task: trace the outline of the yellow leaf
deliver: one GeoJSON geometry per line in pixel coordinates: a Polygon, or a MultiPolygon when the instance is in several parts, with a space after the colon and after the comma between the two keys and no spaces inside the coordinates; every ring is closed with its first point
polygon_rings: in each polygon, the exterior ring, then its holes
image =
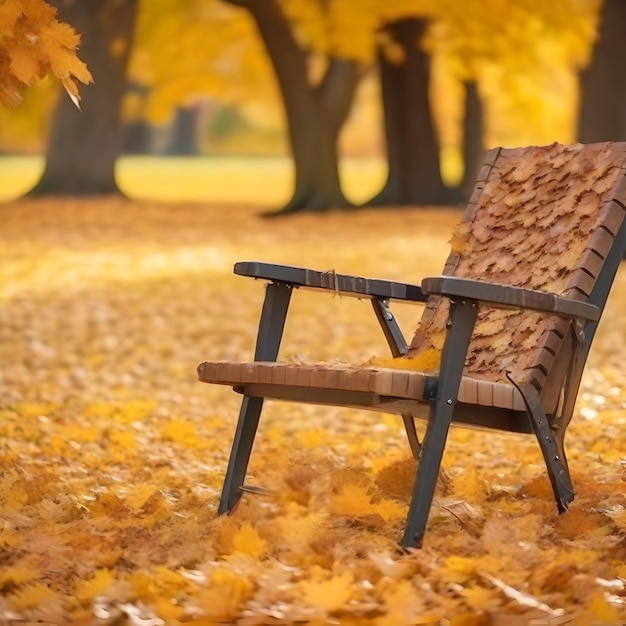
{"type": "Polygon", "coordinates": [[[500,597],[498,592],[492,589],[486,588],[479,585],[475,585],[464,589],[463,594],[469,606],[476,609],[488,609],[500,605],[500,597]]]}
{"type": "Polygon", "coordinates": [[[27,48],[23,46],[19,46],[10,51],[10,55],[11,59],[10,68],[15,77],[26,85],[31,85],[36,79],[40,77],[41,69],[41,63],[38,55],[34,53],[32,49],[27,48]]]}
{"type": "Polygon", "coordinates": [[[241,605],[252,593],[252,584],[247,579],[233,571],[222,569],[217,569],[212,572],[209,582],[209,588],[198,593],[198,600],[207,617],[218,622],[232,622],[241,605]]]}
{"type": "MultiPolygon", "coordinates": [[[[8,569],[0,572],[0,589],[8,586],[9,584],[14,585],[22,585],[31,581],[35,580],[39,577],[39,573],[35,570],[23,565],[17,564],[12,566],[8,569]]],[[[2,540],[3,534],[0,534],[0,547],[2,544],[2,540]]]]}
{"type": "Polygon", "coordinates": [[[157,490],[157,486],[147,483],[145,484],[137,485],[132,487],[127,490],[123,497],[124,503],[128,505],[132,509],[136,511],[142,508],[157,490]]]}
{"type": "Polygon", "coordinates": [[[235,532],[233,539],[233,552],[245,554],[254,558],[259,558],[267,552],[266,542],[261,538],[257,530],[251,524],[246,522],[235,532]]]}
{"type": "Polygon", "coordinates": [[[99,596],[103,595],[104,591],[116,581],[114,574],[110,571],[106,569],[100,569],[95,572],[93,577],[89,580],[82,580],[77,583],[76,588],[76,596],[82,599],[93,599],[99,596]]]}
{"type": "Polygon", "coordinates": [[[338,493],[333,496],[331,501],[330,508],[331,512],[338,515],[355,516],[360,516],[376,514],[376,508],[372,503],[372,495],[367,487],[351,483],[347,483],[342,486],[338,493]]]}
{"type": "Polygon", "coordinates": [[[345,605],[351,599],[353,578],[351,572],[345,572],[342,574],[334,576],[327,580],[317,582],[315,581],[302,581],[301,586],[304,600],[307,604],[321,608],[328,612],[334,611],[345,605]]]}
{"type": "Polygon", "coordinates": [[[620,613],[615,607],[608,603],[603,594],[599,593],[594,593],[589,606],[589,609],[595,619],[604,623],[617,624],[620,620],[620,613]]]}
{"type": "Polygon", "coordinates": [[[457,475],[452,477],[453,489],[454,493],[458,494],[465,499],[475,503],[479,503],[484,501],[487,495],[489,487],[488,483],[480,477],[474,466],[471,466],[464,469],[457,475]]]}
{"type": "Polygon", "coordinates": [[[157,616],[171,623],[175,621],[177,622],[182,618],[185,613],[185,609],[181,606],[177,605],[172,599],[160,597],[156,599],[155,604],[154,611],[157,616]]]}
{"type": "Polygon", "coordinates": [[[8,596],[8,605],[11,610],[18,611],[26,609],[38,608],[58,598],[58,594],[43,583],[36,583],[28,585],[22,589],[13,593],[8,596]]]}
{"type": "Polygon", "coordinates": [[[450,241],[451,252],[455,254],[462,254],[467,245],[470,228],[469,222],[461,221],[453,229],[450,241]]]}
{"type": "Polygon", "coordinates": [[[439,369],[441,357],[441,351],[433,346],[419,351],[418,353],[409,357],[388,358],[382,357],[374,357],[366,364],[373,367],[381,367],[393,369],[397,369],[417,371],[428,373],[437,371],[439,369]]]}

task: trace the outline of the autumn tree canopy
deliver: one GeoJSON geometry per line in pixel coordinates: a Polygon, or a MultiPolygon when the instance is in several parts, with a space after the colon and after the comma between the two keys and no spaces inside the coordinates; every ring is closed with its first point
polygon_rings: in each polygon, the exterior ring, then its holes
{"type": "MultiPolygon", "coordinates": [[[[124,119],[163,125],[179,107],[190,107],[207,100],[249,110],[283,130],[293,159],[295,175],[293,197],[285,208],[292,210],[347,206],[338,171],[342,132],[352,116],[355,89],[362,76],[380,74],[380,118],[370,121],[376,135],[384,129],[389,178],[374,203],[419,204],[453,200],[444,187],[459,180],[465,162],[466,188],[485,148],[495,145],[521,145],[575,140],[578,94],[578,72],[588,64],[601,0],[564,0],[556,4],[533,0],[469,0],[465,2],[424,0],[364,0],[358,4],[347,0],[191,0],[125,3],[102,0],[79,16],[80,3],[56,0],[64,19],[84,35],[81,54],[98,80],[90,89],[95,101],[73,118],[68,129],[82,122],[81,145],[85,145],[85,129],[109,126],[102,136],[117,137],[124,119]],[[120,11],[117,30],[108,30],[101,11],[120,11]],[[89,59],[97,43],[103,52],[89,59]],[[406,117],[400,116],[402,102],[406,103],[406,117]],[[414,23],[413,33],[400,26],[414,23]]],[[[88,79],[81,64],[69,69],[45,60],[49,44],[37,47],[37,63],[23,63],[33,45],[23,34],[27,18],[43,24],[55,12],[40,0],[27,3],[8,0],[1,5],[4,32],[9,28],[13,56],[3,55],[6,75],[19,82],[5,94],[20,94],[20,87],[33,80],[35,65],[39,74],[56,72],[70,90],[79,78],[88,79]],[[17,21],[16,6],[40,7],[34,18],[25,12],[17,21]]],[[[54,41],[70,56],[77,42],[63,30],[54,41]]],[[[90,183],[83,174],[84,187],[95,193],[115,186],[90,183]]],[[[114,163],[120,149],[106,150],[109,162],[114,163]]],[[[36,40],[49,41],[49,28],[36,40]]],[[[114,165],[106,166],[111,180],[114,165]]]]}

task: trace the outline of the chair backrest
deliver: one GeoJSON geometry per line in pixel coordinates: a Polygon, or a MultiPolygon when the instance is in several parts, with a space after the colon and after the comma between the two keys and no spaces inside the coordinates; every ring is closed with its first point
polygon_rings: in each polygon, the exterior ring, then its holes
{"type": "MultiPolygon", "coordinates": [[[[624,216],[626,209],[626,143],[600,143],[585,145],[559,145],[510,149],[494,149],[488,153],[463,219],[453,234],[450,253],[443,274],[548,291],[603,306],[624,249],[624,216]]],[[[570,322],[562,317],[535,312],[481,307],[465,365],[466,375],[496,382],[505,382],[507,370],[517,382],[532,382],[549,402],[557,402],[574,343],[570,322]]],[[[442,348],[448,314],[448,301],[444,298],[430,298],[406,356],[413,358],[442,348]]]]}

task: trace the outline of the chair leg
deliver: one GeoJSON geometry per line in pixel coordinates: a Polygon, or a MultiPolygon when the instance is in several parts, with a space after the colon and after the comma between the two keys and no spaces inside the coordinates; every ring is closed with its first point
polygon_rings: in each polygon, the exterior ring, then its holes
{"type": "Polygon", "coordinates": [[[238,502],[242,494],[241,488],[243,484],[263,404],[263,398],[255,398],[244,396],[242,403],[237,426],[218,510],[219,514],[230,513],[238,502]]]}
{"type": "MultiPolygon", "coordinates": [[[[372,298],[371,301],[372,306],[391,351],[394,357],[398,357],[406,354],[408,350],[408,346],[395,317],[389,308],[389,304],[388,300],[380,298],[372,298]]],[[[422,447],[416,432],[415,423],[413,416],[407,414],[402,416],[409,444],[413,456],[416,460],[420,456],[422,447]]]]}
{"type": "Polygon", "coordinates": [[[563,438],[564,432],[554,432],[543,409],[537,389],[530,383],[516,384],[507,373],[507,377],[518,389],[524,401],[532,428],[537,438],[545,463],[559,513],[566,511],[568,504],[574,500],[574,492],[563,448],[563,438]]]}
{"type": "Polygon", "coordinates": [[[439,407],[435,405],[431,409],[418,467],[415,485],[407,519],[402,545],[407,548],[414,547],[421,547],[434,495],[444,449],[453,410],[447,406],[439,407]]]}
{"type": "Polygon", "coordinates": [[[476,319],[477,305],[476,301],[452,301],[450,305],[450,314],[445,342],[442,354],[441,367],[436,399],[431,406],[426,432],[417,471],[416,479],[402,543],[405,548],[421,547],[434,495],[447,435],[453,416],[464,366],[465,358],[476,319]]]}
{"type": "Polygon", "coordinates": [[[564,513],[575,497],[574,491],[566,461],[563,455],[565,453],[560,453],[553,436],[546,417],[540,418],[531,414],[530,418],[542,452],[559,513],[564,513]]]}
{"type": "MultiPolygon", "coordinates": [[[[218,510],[219,514],[230,513],[241,497],[241,490],[245,477],[263,405],[263,398],[244,396],[241,407],[218,510]]],[[[270,283],[267,287],[259,324],[254,361],[276,361],[283,332],[292,290],[291,286],[283,283],[270,283]]]]}
{"type": "Polygon", "coordinates": [[[408,440],[412,455],[415,460],[419,459],[422,451],[422,445],[419,440],[415,425],[415,420],[413,416],[408,414],[403,414],[402,417],[408,440]]]}

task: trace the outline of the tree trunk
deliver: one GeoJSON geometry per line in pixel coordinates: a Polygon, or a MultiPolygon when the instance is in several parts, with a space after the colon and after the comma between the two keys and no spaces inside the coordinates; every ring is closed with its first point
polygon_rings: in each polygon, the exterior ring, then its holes
{"type": "Polygon", "coordinates": [[[165,152],[168,155],[181,156],[197,156],[199,153],[198,142],[199,126],[201,111],[199,104],[185,107],[177,107],[172,125],[172,133],[171,138],[165,152]]]}
{"type": "Polygon", "coordinates": [[[430,66],[428,55],[421,49],[419,42],[427,26],[427,20],[415,18],[405,18],[386,26],[387,33],[403,48],[405,58],[403,63],[394,63],[388,60],[383,50],[378,51],[389,172],[385,187],[368,204],[380,205],[391,204],[395,205],[440,204],[446,203],[451,199],[441,179],[439,147],[429,99],[430,66]]]}
{"type": "Polygon", "coordinates": [[[135,96],[140,103],[138,107],[140,111],[136,113],[134,119],[123,124],[122,135],[122,151],[124,154],[137,155],[152,154],[152,139],[153,131],[152,127],[142,114],[144,112],[150,89],[140,84],[131,82],[127,84],[126,93],[135,96]]]}
{"type": "Polygon", "coordinates": [[[295,184],[292,198],[278,214],[304,210],[319,211],[350,206],[342,191],[339,178],[337,145],[339,134],[349,112],[359,78],[357,62],[345,59],[329,58],[326,74],[318,85],[311,85],[308,78],[308,53],[297,41],[286,18],[275,0],[225,0],[233,4],[244,7],[250,12],[266,47],[275,72],[286,116],[289,141],[295,169],[295,184]]]}
{"type": "Polygon", "coordinates": [[[114,167],[123,145],[123,131],[121,121],[121,103],[126,87],[126,73],[133,37],[138,0],[54,0],[53,4],[59,9],[60,18],[69,23],[82,35],[79,55],[87,64],[94,78],[94,83],[81,88],[81,112],[76,108],[68,97],[62,95],[55,111],[46,153],[46,166],[43,176],[31,193],[38,194],[68,194],[87,195],[115,193],[119,191],[114,178],[114,167]]]}
{"type": "Polygon", "coordinates": [[[137,120],[130,123],[125,124],[123,128],[123,148],[122,152],[127,155],[144,155],[152,153],[152,129],[149,123],[144,120],[137,120]]]}
{"type": "Polygon", "coordinates": [[[460,187],[461,193],[466,200],[473,190],[476,178],[480,169],[485,150],[484,145],[484,113],[482,104],[475,80],[465,84],[466,92],[465,113],[463,127],[463,154],[464,172],[460,187]]]}
{"type": "Polygon", "coordinates": [[[578,131],[578,138],[583,144],[601,141],[626,141],[626,68],[624,64],[626,57],[626,2],[622,0],[604,0],[599,31],[599,38],[594,49],[591,64],[581,75],[581,106],[578,131]]]}

